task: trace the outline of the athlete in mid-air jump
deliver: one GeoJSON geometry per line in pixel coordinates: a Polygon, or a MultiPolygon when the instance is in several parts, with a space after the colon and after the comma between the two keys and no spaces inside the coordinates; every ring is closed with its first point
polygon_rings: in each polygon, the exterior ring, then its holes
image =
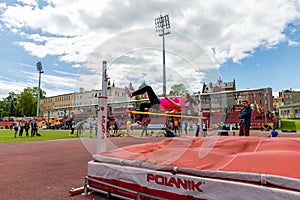
{"type": "MultiPolygon", "coordinates": [[[[129,98],[146,93],[148,94],[149,101],[147,102],[142,102],[140,105],[140,111],[145,113],[145,109],[149,109],[151,108],[157,110],[159,110],[157,109],[168,111],[168,113],[176,113],[182,110],[187,102],[194,102],[194,101],[190,96],[188,93],[182,93],[180,98],[176,97],[172,98],[170,98],[165,94],[163,94],[164,98],[159,99],[155,93],[154,92],[151,86],[147,85],[145,85],[145,86],[133,92],[131,91],[126,87],[125,86],[125,91],[127,94],[129,98]]],[[[142,121],[144,115],[140,115],[139,121],[142,121]]]]}

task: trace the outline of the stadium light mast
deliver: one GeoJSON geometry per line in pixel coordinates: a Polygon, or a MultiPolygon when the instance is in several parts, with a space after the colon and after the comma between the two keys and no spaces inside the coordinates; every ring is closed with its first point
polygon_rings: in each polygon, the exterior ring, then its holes
{"type": "Polygon", "coordinates": [[[156,32],[158,32],[160,33],[159,36],[162,36],[163,40],[163,93],[166,93],[166,75],[165,58],[165,35],[166,35],[170,34],[170,30],[169,32],[170,26],[169,15],[162,16],[162,14],[160,14],[160,16],[155,19],[155,24],[156,32]]]}
{"type": "Polygon", "coordinates": [[[41,74],[44,73],[42,64],[39,60],[39,63],[38,61],[36,65],[37,69],[38,73],[39,71],[39,76],[38,91],[38,96],[37,105],[36,116],[39,116],[40,102],[40,90],[41,78],[41,74]]]}

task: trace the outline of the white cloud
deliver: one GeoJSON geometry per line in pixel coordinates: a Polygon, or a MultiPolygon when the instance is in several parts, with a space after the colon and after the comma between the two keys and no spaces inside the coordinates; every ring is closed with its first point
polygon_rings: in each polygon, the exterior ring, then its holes
{"type": "Polygon", "coordinates": [[[58,70],[53,70],[53,72],[63,75],[66,75],[70,77],[74,77],[77,75],[69,72],[58,70]]]}
{"type": "MultiPolygon", "coordinates": [[[[74,78],[69,76],[57,76],[46,74],[42,74],[41,77],[41,83],[42,85],[45,84],[51,87],[56,88],[62,88],[66,87],[69,88],[73,88],[74,84],[74,78]]],[[[38,83],[38,78],[37,73],[23,71],[22,74],[23,79],[28,80],[26,81],[30,80],[33,82],[38,83]]]]}
{"type": "Polygon", "coordinates": [[[38,2],[37,4],[36,0],[18,0],[18,2],[20,2],[26,5],[38,6],[38,2]]]}
{"type": "Polygon", "coordinates": [[[81,66],[81,64],[75,64],[71,66],[74,68],[80,68],[81,66]]]}
{"type": "MultiPolygon", "coordinates": [[[[1,77],[0,84],[0,99],[7,97],[9,92],[21,93],[25,87],[38,87],[38,74],[35,72],[22,71],[18,71],[16,75],[17,75],[16,79],[12,79],[5,77],[1,77]]],[[[47,93],[46,96],[60,95],[62,92],[69,93],[73,91],[74,91],[74,82],[75,84],[74,76],[75,75],[66,73],[62,72],[59,72],[60,74],[64,73],[64,76],[57,76],[46,74],[42,74],[41,79],[41,88],[47,93]]]]}
{"type": "Polygon", "coordinates": [[[258,46],[273,46],[286,39],[283,31],[287,25],[294,20],[299,19],[299,10],[297,10],[299,3],[291,0],[239,1],[238,3],[234,0],[224,1],[187,1],[189,2],[174,1],[170,3],[153,1],[142,2],[130,1],[103,1],[99,2],[91,1],[60,1],[47,1],[51,4],[43,7],[39,7],[32,1],[25,1],[29,6],[14,5],[7,8],[2,17],[2,21],[10,28],[18,29],[20,31],[24,28],[29,28],[37,33],[32,35],[28,32],[27,37],[34,40],[31,42],[22,42],[19,44],[32,54],[41,57],[48,55],[62,55],[61,59],[65,61],[82,61],[83,58],[78,59],[78,55],[86,55],[99,44],[109,38],[109,35],[114,35],[119,33],[123,30],[131,30],[138,27],[149,27],[153,26],[153,21],[159,11],[158,7],[170,13],[171,23],[172,29],[186,34],[204,46],[215,49],[215,55],[221,64],[229,59],[233,59],[236,62],[250,55],[258,46]],[[41,29],[41,35],[51,34],[57,37],[43,36],[43,44],[38,43],[38,37],[34,39],[34,37],[41,29]]]}
{"type": "Polygon", "coordinates": [[[6,8],[6,3],[0,3],[0,9],[2,10],[6,8]]]}
{"type": "Polygon", "coordinates": [[[7,97],[9,92],[12,92],[19,93],[23,90],[24,86],[24,83],[20,82],[17,82],[13,80],[2,80],[4,79],[0,80],[0,100],[2,100],[2,99],[7,97]]]}
{"type": "Polygon", "coordinates": [[[288,40],[288,44],[291,46],[296,46],[294,47],[299,46],[300,46],[300,42],[292,41],[293,40],[288,40]]]}
{"type": "Polygon", "coordinates": [[[209,80],[218,75],[217,71],[221,64],[230,60],[237,62],[252,55],[258,47],[271,48],[282,42],[286,42],[290,45],[299,45],[299,41],[289,38],[284,32],[289,24],[300,20],[299,1],[289,0],[243,0],[239,1],[233,0],[222,1],[216,0],[209,1],[201,0],[179,1],[141,1],[103,0],[99,1],[89,0],[84,1],[76,0],[48,0],[42,4],[38,1],[30,0],[20,0],[21,4],[10,5],[0,4],[2,9],[1,20],[8,29],[23,36],[23,41],[15,41],[31,55],[41,58],[48,56],[57,56],[62,62],[71,63],[70,67],[76,68],[80,66],[85,66],[78,75],[76,81],[71,78],[65,80],[49,75],[43,75],[45,84],[59,83],[65,87],[77,87],[84,84],[88,87],[94,87],[100,76],[101,62],[104,58],[109,61],[111,78],[120,84],[124,84],[131,79],[139,82],[144,80],[148,82],[160,84],[161,80],[161,73],[153,73],[154,69],[158,71],[161,65],[161,38],[154,30],[154,18],[158,17],[161,11],[170,15],[171,35],[166,36],[167,66],[169,72],[168,77],[170,85],[184,77],[192,88],[200,82],[209,80]],[[132,77],[133,73],[138,76],[132,77]]]}

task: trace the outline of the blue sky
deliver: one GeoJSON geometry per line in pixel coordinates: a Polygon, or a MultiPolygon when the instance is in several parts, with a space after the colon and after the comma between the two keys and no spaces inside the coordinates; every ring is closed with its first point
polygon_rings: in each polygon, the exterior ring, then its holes
{"type": "Polygon", "coordinates": [[[201,90],[201,83],[215,81],[220,77],[226,82],[236,80],[237,89],[272,87],[275,96],[278,91],[289,89],[300,90],[299,80],[300,30],[300,2],[295,0],[264,0],[241,1],[231,0],[223,1],[213,0],[208,2],[204,0],[174,1],[154,1],[88,0],[84,1],[72,0],[63,1],[59,0],[18,0],[14,1],[0,1],[0,99],[6,97],[10,91],[19,93],[26,87],[38,86],[38,74],[35,66],[38,61],[42,62],[45,72],[42,76],[42,87],[49,96],[57,95],[77,91],[80,86],[88,90],[101,88],[101,60],[108,60],[108,75],[117,86],[123,87],[131,82],[137,87],[144,81],[152,85],[158,93],[162,92],[162,39],[154,30],[154,19],[161,14],[170,14],[171,34],[166,36],[167,91],[173,84],[184,83],[191,93],[201,90]]]}
{"type": "Polygon", "coordinates": [[[272,49],[262,49],[258,50],[249,58],[244,59],[239,63],[234,63],[230,61],[224,63],[220,69],[220,73],[221,73],[224,80],[236,79],[237,83],[237,88],[240,89],[252,88],[271,87],[273,90],[273,92],[290,89],[296,90],[300,90],[300,84],[298,75],[299,73],[300,67],[298,59],[300,54],[300,47],[291,47],[286,44],[281,44],[272,49]]]}

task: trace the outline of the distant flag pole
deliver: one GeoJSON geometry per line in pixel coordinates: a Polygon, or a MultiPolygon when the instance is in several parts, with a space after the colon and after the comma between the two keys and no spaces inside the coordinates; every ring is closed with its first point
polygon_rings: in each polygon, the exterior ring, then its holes
{"type": "Polygon", "coordinates": [[[101,95],[98,96],[98,115],[97,140],[97,153],[106,152],[106,142],[107,138],[106,135],[107,129],[106,131],[107,117],[107,87],[109,77],[108,79],[107,75],[107,61],[103,61],[102,74],[102,90],[101,95]]]}

